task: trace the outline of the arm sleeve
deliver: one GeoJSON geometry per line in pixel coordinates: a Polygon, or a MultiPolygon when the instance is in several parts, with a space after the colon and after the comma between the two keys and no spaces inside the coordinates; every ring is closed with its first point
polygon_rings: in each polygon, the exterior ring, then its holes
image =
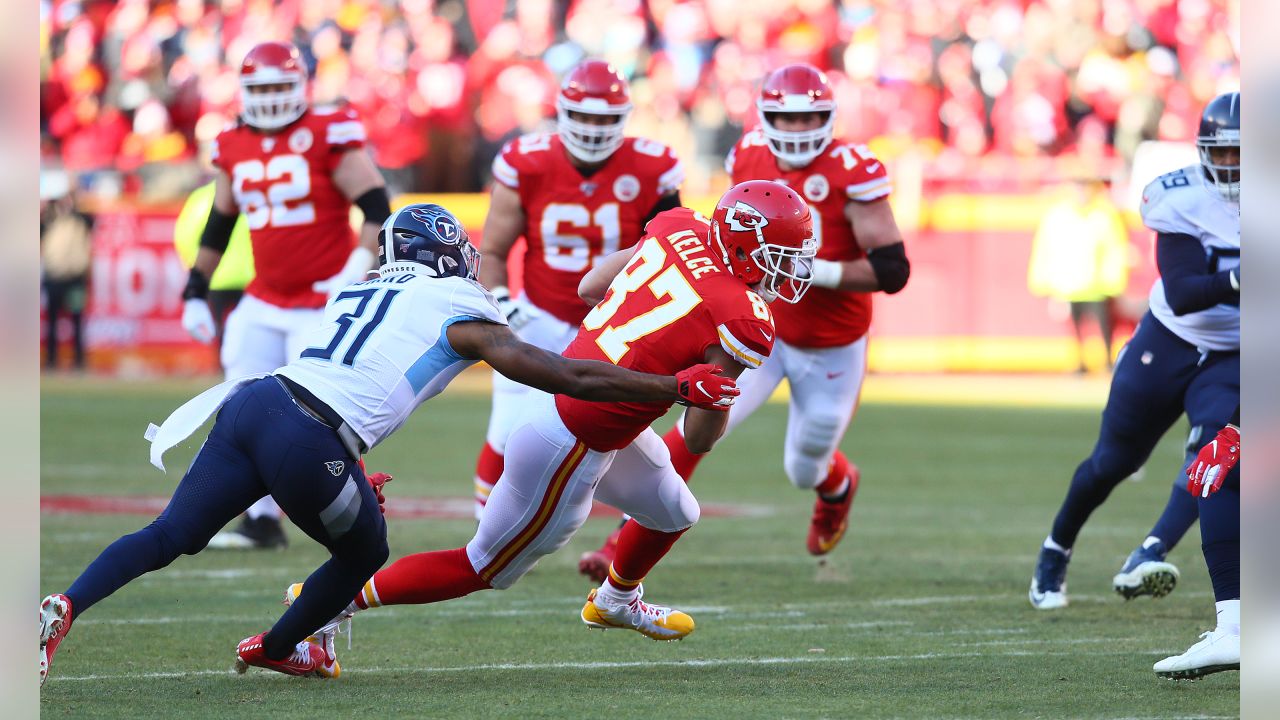
{"type": "Polygon", "coordinates": [[[1177,316],[1204,310],[1223,303],[1239,304],[1239,292],[1232,288],[1228,270],[1209,273],[1202,245],[1197,239],[1189,235],[1177,233],[1159,233],[1157,237],[1157,264],[1163,281],[1165,297],[1170,307],[1177,316]]]}

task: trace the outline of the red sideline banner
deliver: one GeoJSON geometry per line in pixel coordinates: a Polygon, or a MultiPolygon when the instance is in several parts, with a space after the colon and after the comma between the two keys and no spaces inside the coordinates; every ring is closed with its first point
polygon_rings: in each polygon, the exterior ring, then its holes
{"type": "MultiPolygon", "coordinates": [[[[85,320],[85,336],[91,369],[132,375],[159,374],[189,374],[218,372],[216,349],[193,342],[181,326],[181,295],[188,274],[174,248],[173,235],[176,211],[127,209],[99,212],[94,219],[93,258],[85,320]]],[[[64,338],[70,334],[64,323],[64,338]]]]}

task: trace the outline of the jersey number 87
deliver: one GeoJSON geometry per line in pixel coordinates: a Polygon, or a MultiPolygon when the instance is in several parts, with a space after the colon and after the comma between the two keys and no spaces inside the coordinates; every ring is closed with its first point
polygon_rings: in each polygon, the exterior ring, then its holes
{"type": "Polygon", "coordinates": [[[595,307],[583,320],[583,327],[592,332],[603,327],[596,340],[598,346],[612,362],[617,363],[630,351],[632,343],[683,318],[702,302],[702,298],[675,265],[662,270],[668,256],[655,237],[644,242],[630,264],[613,281],[604,300],[595,307]],[[631,294],[647,287],[655,299],[667,301],[619,324],[606,326],[614,317],[631,294]]]}

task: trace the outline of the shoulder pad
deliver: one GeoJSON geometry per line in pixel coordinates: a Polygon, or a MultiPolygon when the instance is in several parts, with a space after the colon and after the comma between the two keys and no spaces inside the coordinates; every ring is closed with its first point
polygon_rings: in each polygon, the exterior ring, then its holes
{"type": "Polygon", "coordinates": [[[1144,188],[1140,206],[1140,212],[1145,225],[1156,232],[1197,234],[1198,226],[1192,219],[1198,197],[1185,189],[1200,185],[1194,173],[1198,166],[1190,166],[1185,168],[1159,176],[1144,188]]]}

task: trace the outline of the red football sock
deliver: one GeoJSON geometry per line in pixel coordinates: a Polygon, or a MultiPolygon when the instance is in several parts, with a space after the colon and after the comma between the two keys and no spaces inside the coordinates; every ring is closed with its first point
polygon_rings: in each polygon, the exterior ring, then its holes
{"type": "Polygon", "coordinates": [[[826,478],[816,487],[816,491],[822,496],[829,497],[836,496],[842,491],[845,479],[849,474],[850,462],[841,450],[835,450],[826,478]]]}
{"type": "Polygon", "coordinates": [[[690,480],[692,474],[705,455],[694,454],[689,451],[685,444],[684,438],[676,424],[662,438],[669,449],[674,469],[687,484],[690,480]]]}
{"type": "Polygon", "coordinates": [[[365,585],[354,603],[362,609],[390,605],[432,603],[464,596],[476,591],[490,588],[489,584],[479,577],[471,565],[465,547],[451,550],[414,554],[402,558],[376,573],[365,585]]]}
{"type": "Polygon", "coordinates": [[[474,481],[476,503],[482,507],[487,503],[488,496],[500,478],[504,468],[504,456],[486,442],[483,446],[477,459],[474,481]]]}
{"type": "Polygon", "coordinates": [[[626,592],[634,589],[670,549],[685,530],[669,533],[643,527],[633,519],[628,521],[622,529],[618,542],[617,553],[610,568],[608,581],[615,589],[626,592]]]}

